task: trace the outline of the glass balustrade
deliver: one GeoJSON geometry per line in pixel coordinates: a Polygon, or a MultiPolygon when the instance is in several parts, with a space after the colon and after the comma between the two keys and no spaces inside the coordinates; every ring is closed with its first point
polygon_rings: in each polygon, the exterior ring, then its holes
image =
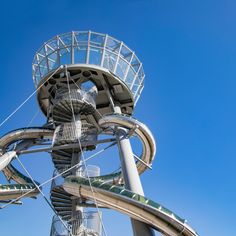
{"type": "Polygon", "coordinates": [[[86,64],[95,65],[107,69],[114,74],[128,86],[132,93],[135,101],[137,101],[142,90],[145,75],[143,69],[142,64],[134,52],[127,47],[124,43],[108,35],[89,31],[82,31],[72,32],[62,34],[55,37],[46,42],[37,52],[34,58],[32,68],[33,66],[33,78],[36,88],[39,83],[47,74],[56,69],[61,65],[80,64],[86,64]]]}

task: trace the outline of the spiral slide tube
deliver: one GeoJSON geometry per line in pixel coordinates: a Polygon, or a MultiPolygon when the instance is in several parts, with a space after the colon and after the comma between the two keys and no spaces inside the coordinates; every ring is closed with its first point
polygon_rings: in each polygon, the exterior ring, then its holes
{"type": "Polygon", "coordinates": [[[38,189],[36,189],[31,179],[24,175],[20,172],[10,163],[14,158],[17,154],[17,152],[30,146],[32,146],[37,139],[46,139],[51,138],[53,134],[53,130],[39,127],[32,127],[28,128],[23,128],[12,131],[0,138],[0,145],[1,149],[0,156],[0,172],[2,170],[8,181],[13,180],[17,183],[13,184],[0,185],[0,201],[11,200],[19,198],[23,195],[26,197],[36,197],[39,193],[38,189]],[[7,151],[7,148],[13,143],[17,142],[20,141],[16,146],[13,151],[7,151]]]}
{"type": "MultiPolygon", "coordinates": [[[[109,175],[91,178],[90,179],[76,176],[67,177],[63,186],[64,190],[74,196],[91,200],[92,201],[97,201],[97,203],[120,212],[128,215],[132,218],[147,224],[158,231],[167,236],[197,236],[198,234],[188,225],[187,225],[185,220],[181,218],[171,211],[157,203],[156,203],[149,199],[124,188],[110,183],[109,178],[114,180],[117,176],[117,173],[109,175]]],[[[142,123],[130,117],[117,114],[113,114],[102,118],[98,123],[104,128],[111,126],[118,126],[132,131],[139,137],[143,145],[143,152],[141,158],[148,165],[152,163],[156,151],[155,142],[149,129],[142,123]]],[[[140,162],[136,162],[138,171],[140,175],[148,167],[140,162]]],[[[116,181],[112,182],[116,184],[116,181]]]]}
{"type": "MultiPolygon", "coordinates": [[[[185,220],[181,218],[171,211],[147,198],[126,189],[116,184],[120,183],[121,173],[117,172],[109,175],[90,178],[91,179],[77,176],[71,176],[67,177],[62,185],[63,189],[67,192],[69,197],[73,198],[73,196],[79,197],[93,201],[96,200],[99,205],[116,210],[120,212],[128,215],[132,218],[150,225],[154,229],[160,231],[163,235],[172,236],[199,236],[188,224],[187,225],[185,220]]],[[[0,185],[0,201],[15,199],[20,196],[33,189],[26,197],[34,197],[39,193],[30,179],[22,174],[15,168],[10,163],[19,150],[25,149],[34,144],[35,140],[40,139],[51,139],[53,135],[53,130],[49,129],[35,127],[37,128],[24,128],[13,131],[7,134],[0,139],[1,152],[0,161],[0,167],[8,179],[12,179],[18,184],[0,185]],[[21,141],[15,149],[17,151],[7,151],[8,146],[17,141],[21,141]]],[[[142,123],[130,117],[117,114],[102,117],[99,122],[100,127],[105,129],[109,126],[118,126],[130,130],[131,135],[137,135],[141,140],[143,147],[143,152],[139,158],[148,165],[144,165],[139,161],[136,162],[139,174],[143,173],[146,169],[153,161],[156,149],[155,142],[149,129],[142,123]]]]}

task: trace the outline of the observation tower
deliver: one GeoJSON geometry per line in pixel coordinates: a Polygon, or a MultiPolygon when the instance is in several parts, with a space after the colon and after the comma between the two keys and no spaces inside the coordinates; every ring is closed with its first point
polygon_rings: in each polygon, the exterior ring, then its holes
{"type": "Polygon", "coordinates": [[[41,193],[45,198],[55,214],[52,221],[50,236],[101,236],[106,234],[100,209],[107,208],[126,214],[130,217],[134,236],[150,236],[155,235],[155,229],[163,235],[174,236],[197,236],[197,234],[184,220],[168,209],[157,203],[145,197],[140,177],[145,170],[150,169],[156,152],[156,146],[154,138],[147,126],[131,116],[143,89],[145,76],[142,64],[134,52],[122,42],[108,35],[89,31],[73,31],[65,34],[58,35],[43,44],[36,54],[33,61],[33,77],[39,106],[45,117],[45,124],[41,127],[30,127],[13,130],[0,138],[0,169],[11,183],[7,185],[0,185],[0,201],[4,204],[18,204],[23,197],[35,197],[41,193]],[[38,152],[49,152],[55,169],[51,185],[50,202],[42,192],[43,185],[35,181],[19,159],[20,155],[32,154],[38,152]],[[100,174],[100,167],[88,165],[86,160],[101,152],[95,150],[99,144],[107,145],[105,149],[116,145],[120,160],[120,170],[103,175],[100,174]],[[136,138],[140,141],[142,148],[140,155],[134,155],[130,139],[136,138]],[[15,159],[20,162],[27,175],[20,172],[10,163],[15,159]],[[85,158],[85,153],[95,153],[88,158],[85,158]]]}

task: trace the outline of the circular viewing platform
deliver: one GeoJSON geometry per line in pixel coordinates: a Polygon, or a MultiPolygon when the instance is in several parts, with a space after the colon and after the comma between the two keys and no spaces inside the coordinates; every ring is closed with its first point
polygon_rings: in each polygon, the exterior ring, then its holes
{"type": "Polygon", "coordinates": [[[134,102],[136,103],[142,91],[144,84],[144,78],[145,76],[142,65],[135,53],[131,50],[122,42],[106,34],[103,34],[90,31],[74,31],[64,34],[58,35],[45,43],[43,45],[36,54],[33,61],[33,78],[36,88],[39,83],[46,75],[55,70],[60,66],[63,65],[83,64],[94,65],[104,68],[108,70],[126,84],[133,96],[134,102]]]}

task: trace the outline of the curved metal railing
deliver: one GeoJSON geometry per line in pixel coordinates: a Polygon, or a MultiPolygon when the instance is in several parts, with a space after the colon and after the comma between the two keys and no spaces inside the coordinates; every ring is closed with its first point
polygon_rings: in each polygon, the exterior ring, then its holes
{"type": "Polygon", "coordinates": [[[87,64],[96,65],[109,70],[123,81],[129,88],[132,92],[135,102],[136,103],[143,88],[145,75],[142,64],[134,52],[130,49],[122,42],[108,35],[89,31],[74,31],[64,34],[58,35],[45,43],[43,45],[36,53],[32,64],[33,74],[33,78],[36,88],[40,81],[46,75],[57,68],[61,65],[78,64],[87,64]]]}

